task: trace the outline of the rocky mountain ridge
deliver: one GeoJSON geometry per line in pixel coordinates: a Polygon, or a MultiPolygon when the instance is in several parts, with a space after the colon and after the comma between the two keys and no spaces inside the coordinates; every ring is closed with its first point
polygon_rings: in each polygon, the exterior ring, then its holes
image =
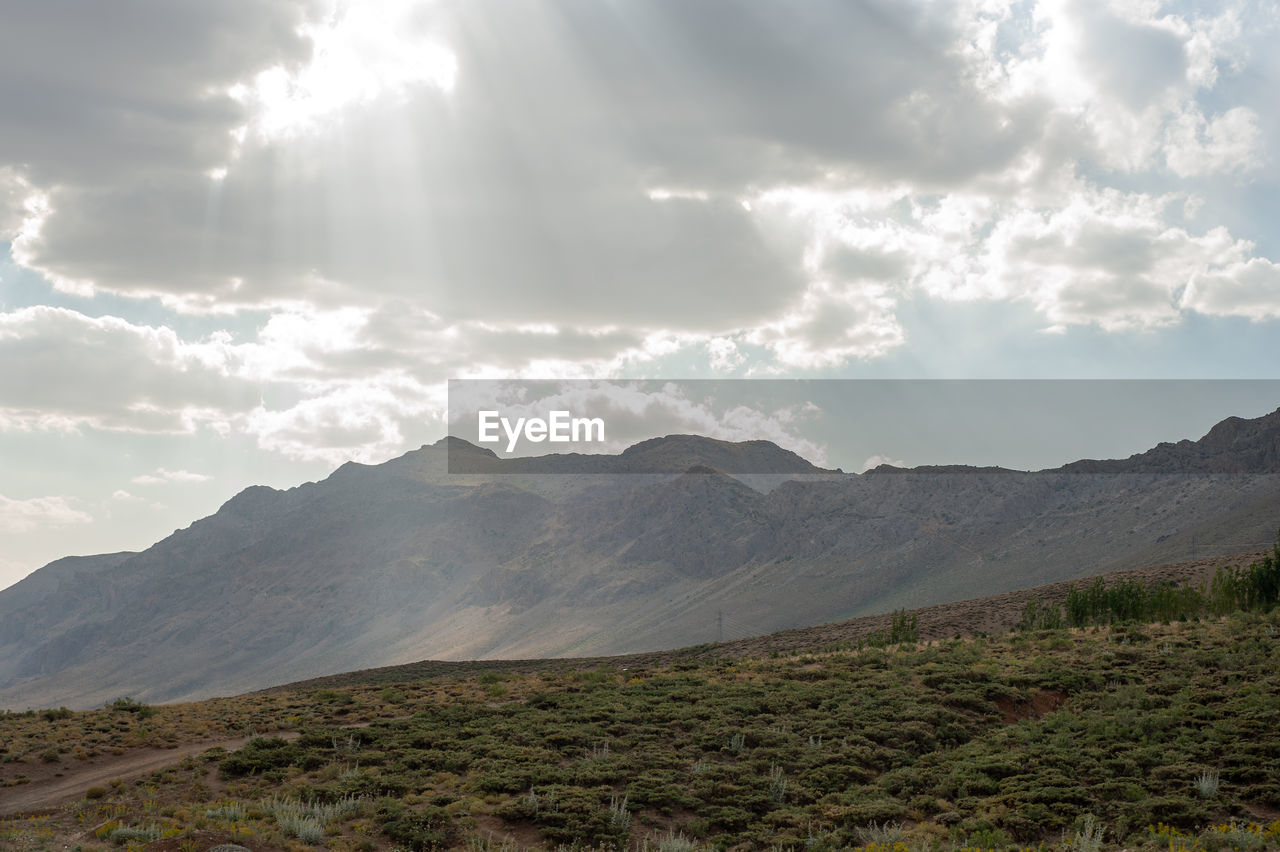
{"type": "Polygon", "coordinates": [[[765,441],[734,444],[689,435],[655,439],[616,455],[491,461],[490,473],[449,473],[451,452],[485,452],[449,439],[378,465],[345,464],[323,481],[285,490],[249,487],[212,514],[139,553],[59,560],[0,594],[0,707],[90,706],[125,694],[154,702],[232,693],[325,673],[418,660],[593,655],[674,647],[719,639],[726,619],[739,636],[1002,592],[1114,570],[1268,545],[1280,520],[1280,474],[1274,462],[1280,431],[1280,412],[1252,421],[1225,420],[1199,441],[1164,445],[1120,462],[1081,462],[1035,473],[970,468],[880,469],[864,476],[825,471],[765,441]],[[717,464],[734,464],[757,475],[728,476],[717,464]],[[546,476],[576,468],[593,476],[546,476]]]}

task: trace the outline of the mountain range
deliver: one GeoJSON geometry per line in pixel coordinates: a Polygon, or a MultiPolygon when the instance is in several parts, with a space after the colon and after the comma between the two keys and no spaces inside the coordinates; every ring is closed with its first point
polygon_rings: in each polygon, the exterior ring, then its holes
{"type": "Polygon", "coordinates": [[[140,552],[60,559],[0,593],[0,707],[91,706],[125,695],[152,702],[224,695],[334,672],[422,660],[598,655],[668,648],[997,593],[1133,567],[1266,546],[1280,523],[1280,414],[1279,410],[1258,419],[1225,419],[1199,440],[1165,444],[1123,460],[1083,460],[1038,473],[956,465],[909,469],[881,466],[860,475],[824,470],[767,441],[732,443],[695,436],[669,436],[640,443],[617,455],[568,455],[508,460],[452,437],[378,465],[345,464],[322,481],[284,490],[250,486],[203,519],[140,552]]]}

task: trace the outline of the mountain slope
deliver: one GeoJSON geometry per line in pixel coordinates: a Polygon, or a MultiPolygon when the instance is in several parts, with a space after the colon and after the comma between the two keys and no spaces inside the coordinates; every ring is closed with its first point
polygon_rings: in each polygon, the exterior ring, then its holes
{"type": "Polygon", "coordinates": [[[1058,469],[1065,472],[1086,473],[1219,473],[1232,474],[1255,473],[1280,473],[1280,409],[1267,415],[1252,419],[1229,417],[1218,423],[1198,441],[1183,440],[1175,443],[1163,442],[1151,449],[1123,460],[1079,460],[1058,469]]]}
{"type": "MultiPolygon", "coordinates": [[[[0,595],[0,707],[88,706],[126,694],[149,700],[174,700],[235,692],[332,672],[418,660],[605,654],[673,647],[726,638],[1001,592],[1127,567],[1266,546],[1280,521],[1280,479],[1268,462],[1280,432],[1280,415],[1253,421],[1224,421],[1200,441],[1174,444],[1178,459],[1208,459],[1225,471],[1260,464],[1259,473],[1190,473],[1140,460],[1106,473],[1072,465],[1035,474],[994,470],[886,471],[863,476],[826,473],[764,441],[737,445],[680,435],[643,443],[619,455],[526,459],[505,475],[449,474],[450,452],[486,453],[450,438],[379,465],[345,464],[325,480],[291,489],[248,488],[212,514],[141,552],[55,562],[0,595]],[[668,473],[544,476],[528,472],[572,467],[649,470],[696,460],[699,454],[781,474],[765,493],[702,462],[668,473]]],[[[495,469],[508,463],[489,454],[495,469]]]]}

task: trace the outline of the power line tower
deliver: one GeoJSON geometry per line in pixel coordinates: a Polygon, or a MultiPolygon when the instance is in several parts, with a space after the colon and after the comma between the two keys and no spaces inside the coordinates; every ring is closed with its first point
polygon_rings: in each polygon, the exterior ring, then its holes
{"type": "Polygon", "coordinates": [[[723,626],[723,611],[718,609],[717,622],[717,642],[721,643],[724,641],[723,626]]]}

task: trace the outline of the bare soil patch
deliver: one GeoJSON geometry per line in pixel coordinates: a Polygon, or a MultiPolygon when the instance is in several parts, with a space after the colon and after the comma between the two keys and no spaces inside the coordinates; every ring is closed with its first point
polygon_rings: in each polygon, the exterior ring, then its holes
{"type": "Polygon", "coordinates": [[[1066,693],[1056,690],[1042,690],[1027,701],[1017,701],[1007,698],[998,699],[996,703],[1006,723],[1013,724],[1025,719],[1037,719],[1056,710],[1064,704],[1067,699],[1066,693]]]}
{"type": "Polygon", "coordinates": [[[513,841],[519,849],[530,849],[544,846],[545,842],[539,829],[533,824],[527,821],[508,821],[489,814],[477,814],[475,817],[477,833],[481,834],[497,848],[507,841],[513,841]]]}

